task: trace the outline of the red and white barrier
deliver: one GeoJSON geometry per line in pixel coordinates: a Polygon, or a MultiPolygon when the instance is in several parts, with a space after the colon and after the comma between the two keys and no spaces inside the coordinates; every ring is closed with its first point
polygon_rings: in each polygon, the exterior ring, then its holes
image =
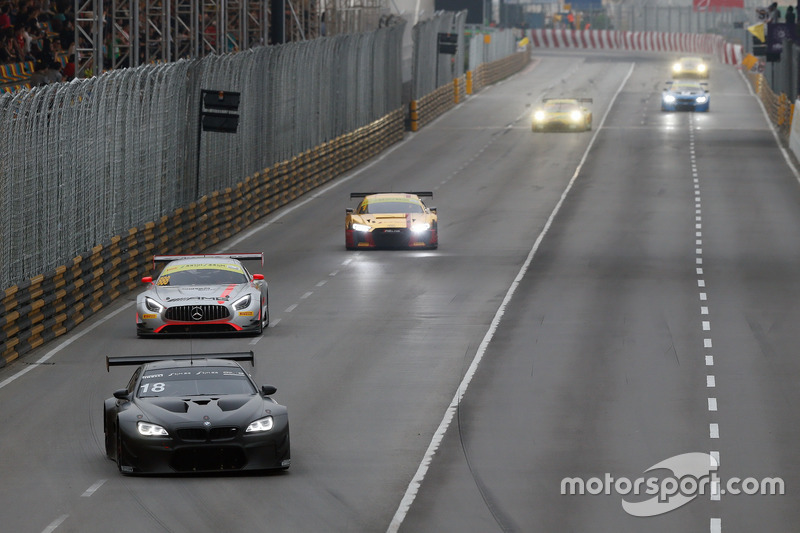
{"type": "Polygon", "coordinates": [[[725,64],[739,65],[742,57],[742,46],[727,43],[722,36],[709,34],[697,34],[654,32],[639,32],[608,30],[532,29],[531,34],[531,43],[534,48],[558,48],[670,52],[689,54],[712,55],[725,64]]]}

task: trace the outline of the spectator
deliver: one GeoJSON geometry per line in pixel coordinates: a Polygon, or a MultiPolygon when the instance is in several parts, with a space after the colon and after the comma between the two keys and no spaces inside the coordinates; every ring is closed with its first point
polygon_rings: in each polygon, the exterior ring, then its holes
{"type": "Polygon", "coordinates": [[[781,14],[780,10],[779,10],[777,2],[772,2],[774,3],[770,4],[767,10],[767,23],[776,23],[780,22],[781,14]]]}
{"type": "Polygon", "coordinates": [[[4,30],[4,29],[12,27],[11,19],[9,14],[10,12],[10,8],[9,4],[4,4],[0,9],[0,30],[4,30]]]}
{"type": "Polygon", "coordinates": [[[796,26],[796,15],[795,10],[793,6],[788,6],[786,9],[785,18],[784,16],[785,23],[791,26],[796,26]]]}

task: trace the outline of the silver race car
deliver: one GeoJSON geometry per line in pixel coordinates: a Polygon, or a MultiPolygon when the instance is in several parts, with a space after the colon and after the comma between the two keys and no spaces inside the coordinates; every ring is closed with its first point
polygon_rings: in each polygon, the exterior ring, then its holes
{"type": "Polygon", "coordinates": [[[237,333],[259,335],[269,323],[268,286],[262,274],[251,274],[240,262],[246,260],[259,260],[263,266],[263,252],[235,254],[180,255],[163,255],[154,257],[154,270],[157,263],[167,263],[155,280],[150,276],[142,278],[142,282],[148,284],[148,288],[137,297],[137,312],[136,317],[137,335],[141,337],[174,334],[206,334],[237,333]]]}

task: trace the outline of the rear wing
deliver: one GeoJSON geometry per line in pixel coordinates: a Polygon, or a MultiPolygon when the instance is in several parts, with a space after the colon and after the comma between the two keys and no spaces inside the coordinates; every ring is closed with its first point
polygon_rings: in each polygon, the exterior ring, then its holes
{"type": "Polygon", "coordinates": [[[376,192],[358,192],[350,193],[350,198],[361,198],[372,195],[379,194],[408,194],[415,195],[419,197],[432,197],[433,195],[432,191],[378,191],[376,192]]]}
{"type": "Polygon", "coordinates": [[[264,255],[262,251],[258,253],[245,253],[223,254],[205,254],[183,255],[155,255],[153,259],[153,267],[155,270],[156,263],[163,262],[168,262],[181,259],[204,258],[228,258],[242,261],[247,260],[260,260],[262,267],[264,263],[264,255]]]}
{"type": "Polygon", "coordinates": [[[252,350],[248,352],[210,353],[196,354],[143,355],[135,356],[106,356],[106,365],[107,371],[110,371],[110,366],[136,366],[147,363],[154,362],[176,360],[192,360],[221,359],[239,361],[248,361],[254,367],[254,354],[252,350]]]}

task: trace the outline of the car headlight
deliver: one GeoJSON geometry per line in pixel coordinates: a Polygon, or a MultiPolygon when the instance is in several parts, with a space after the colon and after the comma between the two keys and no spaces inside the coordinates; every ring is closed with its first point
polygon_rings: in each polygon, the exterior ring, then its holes
{"type": "Polygon", "coordinates": [[[234,302],[233,307],[236,310],[240,310],[245,309],[250,306],[252,300],[251,295],[248,294],[234,302]]]}
{"type": "Polygon", "coordinates": [[[673,71],[675,72],[679,72],[681,71],[681,67],[680,63],[675,63],[673,66],[673,71]]]}
{"type": "Polygon", "coordinates": [[[707,67],[706,66],[705,64],[699,64],[697,68],[698,72],[705,72],[707,67]]]}
{"type": "Polygon", "coordinates": [[[670,104],[674,103],[676,99],[675,98],[673,95],[667,94],[668,95],[664,95],[663,100],[665,103],[670,104]]]}
{"type": "Polygon", "coordinates": [[[371,227],[367,225],[358,223],[353,223],[352,226],[353,230],[361,232],[367,232],[371,230],[371,227]]]}
{"type": "Polygon", "coordinates": [[[415,223],[417,224],[412,224],[411,229],[412,233],[420,233],[429,230],[431,226],[430,225],[429,223],[415,223]]]}
{"type": "Polygon", "coordinates": [[[162,427],[158,425],[142,421],[137,422],[137,428],[140,435],[145,436],[149,436],[164,437],[169,436],[168,432],[162,427]]]}
{"type": "Polygon", "coordinates": [[[579,111],[575,110],[570,113],[570,117],[573,122],[578,122],[583,118],[583,114],[579,111]]]}
{"type": "Polygon", "coordinates": [[[545,112],[541,110],[537,110],[534,114],[534,120],[538,122],[544,121],[545,117],[545,112]]]}
{"type": "Polygon", "coordinates": [[[164,307],[153,299],[149,297],[145,297],[144,302],[145,307],[150,311],[156,313],[161,313],[164,309],[164,307]]]}
{"type": "Polygon", "coordinates": [[[274,425],[273,416],[268,416],[252,422],[251,422],[246,429],[246,433],[260,432],[267,431],[271,430],[274,425]]]}
{"type": "Polygon", "coordinates": [[[709,99],[705,96],[700,96],[696,98],[696,103],[701,104],[703,104],[707,102],[708,100],[709,99]]]}

